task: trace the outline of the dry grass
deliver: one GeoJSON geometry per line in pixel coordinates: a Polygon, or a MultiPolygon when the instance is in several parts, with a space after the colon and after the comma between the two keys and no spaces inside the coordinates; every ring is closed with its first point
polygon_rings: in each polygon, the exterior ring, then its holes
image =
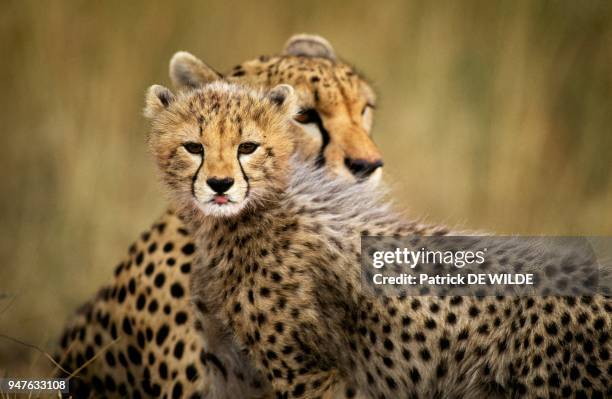
{"type": "MultiPolygon", "coordinates": [[[[610,170],[612,147],[612,5],[609,1],[501,1],[423,2],[385,1],[384,6],[372,1],[295,3],[283,1],[233,2],[222,6],[217,2],[73,1],[51,2],[8,0],[0,9],[0,76],[4,94],[0,99],[2,129],[0,219],[0,292],[9,296],[0,300],[0,332],[46,348],[69,313],[104,280],[136,234],[147,227],[165,207],[143,144],[145,125],[140,115],[145,87],[155,82],[167,83],[167,61],[174,51],[186,48],[223,71],[242,59],[277,51],[290,34],[302,31],[319,33],[329,38],[341,54],[365,72],[381,93],[374,136],[386,155],[387,176],[401,199],[415,214],[426,215],[432,220],[507,233],[562,234],[612,234],[612,177],[610,170]]],[[[30,373],[31,352],[7,341],[0,341],[0,368],[13,374],[30,373]]]]}

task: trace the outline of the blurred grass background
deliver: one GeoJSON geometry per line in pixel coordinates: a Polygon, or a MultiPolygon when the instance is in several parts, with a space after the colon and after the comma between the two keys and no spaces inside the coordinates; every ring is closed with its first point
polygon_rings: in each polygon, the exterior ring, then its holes
{"type": "MultiPolygon", "coordinates": [[[[328,38],[341,56],[356,65],[374,84],[380,95],[373,136],[384,152],[387,177],[401,201],[417,215],[426,215],[430,220],[503,233],[612,235],[612,3],[608,1],[383,1],[316,1],[307,3],[287,1],[177,2],[125,1],[67,1],[5,0],[0,10],[0,79],[4,93],[0,98],[1,143],[0,150],[1,195],[0,200],[0,332],[48,349],[69,313],[111,275],[112,268],[124,255],[128,246],[165,208],[143,140],[147,128],[141,114],[145,89],[152,83],[168,84],[167,63],[175,50],[189,50],[219,70],[229,70],[235,63],[260,55],[277,53],[290,34],[302,32],[318,33],[328,38]]],[[[30,374],[46,361],[31,350],[0,338],[0,372],[30,374]]]]}

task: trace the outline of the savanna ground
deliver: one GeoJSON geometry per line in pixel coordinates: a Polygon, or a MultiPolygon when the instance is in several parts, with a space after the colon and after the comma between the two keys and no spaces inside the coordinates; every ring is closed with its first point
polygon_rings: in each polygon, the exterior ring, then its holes
{"type": "MultiPolygon", "coordinates": [[[[2,84],[0,167],[2,190],[0,200],[0,333],[48,350],[69,313],[111,275],[112,268],[123,257],[129,244],[164,208],[164,200],[143,142],[146,126],[141,114],[145,89],[152,83],[168,84],[167,61],[176,50],[189,50],[219,70],[228,70],[241,60],[278,51],[290,35],[297,32],[319,33],[330,40],[342,57],[356,64],[374,84],[380,94],[373,137],[385,153],[386,177],[399,201],[415,215],[423,215],[433,221],[502,233],[588,235],[612,235],[612,3],[608,1],[463,1],[459,2],[357,1],[315,1],[308,4],[288,1],[226,2],[72,1],[52,2],[5,0],[0,10],[0,80],[2,84]]],[[[34,349],[0,337],[0,375],[42,375],[48,361],[34,349]]]]}

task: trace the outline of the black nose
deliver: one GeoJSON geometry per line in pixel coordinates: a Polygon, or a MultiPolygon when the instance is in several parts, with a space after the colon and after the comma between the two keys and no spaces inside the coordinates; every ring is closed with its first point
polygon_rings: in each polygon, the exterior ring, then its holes
{"type": "Polygon", "coordinates": [[[345,165],[356,177],[360,177],[364,178],[370,175],[378,168],[383,166],[383,160],[377,160],[372,162],[362,159],[357,159],[345,158],[345,165]]]}
{"type": "Polygon", "coordinates": [[[234,178],[218,178],[215,177],[207,179],[207,183],[215,192],[219,194],[223,194],[225,192],[232,186],[234,182],[234,178]]]}

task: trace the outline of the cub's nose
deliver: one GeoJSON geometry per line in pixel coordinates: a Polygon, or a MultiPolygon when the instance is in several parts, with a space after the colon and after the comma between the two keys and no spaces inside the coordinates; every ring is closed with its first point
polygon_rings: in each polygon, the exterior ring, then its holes
{"type": "Polygon", "coordinates": [[[372,174],[376,169],[383,166],[383,161],[379,159],[371,162],[364,159],[357,159],[345,158],[344,162],[346,166],[356,177],[365,178],[372,174]]]}
{"type": "Polygon", "coordinates": [[[211,189],[215,191],[218,194],[223,194],[232,186],[234,182],[234,178],[221,178],[214,177],[207,179],[207,183],[211,189]]]}

